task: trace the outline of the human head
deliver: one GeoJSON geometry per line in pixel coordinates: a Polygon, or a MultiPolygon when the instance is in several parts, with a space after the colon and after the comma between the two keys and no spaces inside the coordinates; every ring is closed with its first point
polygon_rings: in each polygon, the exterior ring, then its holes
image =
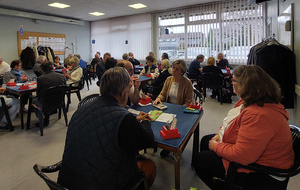
{"type": "Polygon", "coordinates": [[[170,61],[167,59],[165,59],[161,61],[161,68],[164,69],[168,69],[170,66],[170,61]]]}
{"type": "Polygon", "coordinates": [[[120,67],[115,67],[106,71],[103,75],[100,81],[100,91],[102,96],[105,95],[111,95],[117,98],[120,104],[122,105],[125,100],[127,103],[128,98],[130,77],[128,73],[124,68],[120,67]],[[121,102],[119,100],[120,98],[121,102]]]}
{"type": "Polygon", "coordinates": [[[59,56],[55,56],[54,58],[54,62],[58,63],[60,61],[60,57],[59,56]]]}
{"type": "Polygon", "coordinates": [[[68,58],[72,58],[73,56],[73,54],[68,54],[68,58]]]}
{"type": "Polygon", "coordinates": [[[218,59],[222,60],[224,57],[223,53],[219,53],[218,55],[218,59]]]}
{"type": "Polygon", "coordinates": [[[74,56],[78,58],[80,61],[81,57],[79,54],[78,54],[74,54],[74,56]]]}
{"type": "Polygon", "coordinates": [[[134,54],[131,52],[128,53],[128,54],[130,58],[134,57],[134,54]]]}
{"type": "Polygon", "coordinates": [[[206,64],[208,66],[215,66],[216,62],[215,58],[213,57],[209,57],[206,64]]]}
{"type": "Polygon", "coordinates": [[[39,63],[43,63],[46,59],[46,57],[41,55],[39,55],[36,60],[38,64],[39,63]]]}
{"type": "Polygon", "coordinates": [[[148,66],[152,66],[154,61],[154,58],[152,56],[148,56],[145,58],[148,66]]]}
{"type": "Polygon", "coordinates": [[[105,65],[107,68],[105,69],[109,69],[115,67],[116,63],[117,65],[117,60],[112,57],[110,57],[106,60],[105,65]]]}
{"type": "Polygon", "coordinates": [[[244,102],[245,107],[246,107],[252,104],[256,104],[262,107],[264,103],[272,103],[279,104],[282,98],[281,95],[281,91],[279,86],[277,82],[264,71],[261,67],[254,65],[250,65],[246,66],[240,66],[233,71],[233,84],[236,83],[238,88],[238,93],[240,97],[244,102]]]}
{"type": "Polygon", "coordinates": [[[152,56],[155,60],[156,58],[156,57],[154,53],[153,52],[149,52],[149,56],[152,56]]]}
{"type": "Polygon", "coordinates": [[[129,59],[129,55],[126,53],[125,52],[122,56],[123,60],[128,60],[129,59]]]}
{"type": "Polygon", "coordinates": [[[202,63],[204,60],[204,55],[201,54],[196,57],[196,58],[198,62],[202,63]]]}
{"type": "Polygon", "coordinates": [[[95,55],[95,58],[100,58],[101,55],[99,51],[97,51],[95,55]]]}
{"type": "Polygon", "coordinates": [[[184,75],[185,74],[187,70],[187,66],[184,60],[177,60],[173,62],[172,66],[174,67],[174,65],[179,65],[181,70],[181,75],[184,75]]]}
{"type": "Polygon", "coordinates": [[[75,56],[73,57],[69,60],[70,65],[73,65],[71,66],[76,67],[79,63],[79,59],[75,56]]]}
{"type": "Polygon", "coordinates": [[[162,60],[166,59],[170,59],[169,58],[168,54],[164,52],[163,54],[162,52],[162,58],[161,56],[162,60]]]}
{"type": "Polygon", "coordinates": [[[131,77],[134,73],[134,70],[131,62],[127,60],[122,60],[118,61],[118,62],[116,66],[125,68],[128,72],[131,77]]]}
{"type": "Polygon", "coordinates": [[[105,63],[108,58],[111,57],[111,54],[107,52],[103,55],[103,62],[105,63]]]}
{"type": "Polygon", "coordinates": [[[22,65],[22,61],[18,60],[13,60],[11,63],[10,67],[14,70],[19,71],[21,69],[22,65]]]}
{"type": "Polygon", "coordinates": [[[52,71],[53,69],[52,63],[50,61],[46,61],[42,63],[41,66],[40,66],[43,73],[48,73],[52,71]]]}

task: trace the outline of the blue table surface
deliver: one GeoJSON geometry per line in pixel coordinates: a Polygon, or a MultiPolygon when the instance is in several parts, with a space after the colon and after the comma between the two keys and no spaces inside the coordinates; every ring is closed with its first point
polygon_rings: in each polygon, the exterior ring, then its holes
{"type": "MultiPolygon", "coordinates": [[[[224,74],[227,73],[227,70],[225,69],[221,69],[224,74]]],[[[230,74],[232,74],[233,70],[232,68],[230,71],[230,74]]]]}
{"type": "Polygon", "coordinates": [[[151,77],[147,77],[143,75],[139,75],[139,76],[141,82],[149,80],[153,79],[151,77]]]}
{"type": "MultiPolygon", "coordinates": [[[[179,133],[180,131],[181,136],[180,138],[163,140],[164,139],[160,136],[160,132],[162,129],[162,125],[163,127],[166,123],[159,122],[157,121],[151,122],[152,129],[154,134],[154,141],[168,146],[178,148],[182,143],[199,117],[203,114],[202,110],[199,114],[189,113],[184,113],[183,111],[186,107],[184,106],[172,104],[164,102],[162,103],[169,107],[165,110],[162,112],[167,113],[176,114],[177,122],[177,126],[179,133]]],[[[131,106],[130,108],[140,111],[143,111],[147,113],[152,110],[156,110],[158,109],[152,106],[153,105],[149,105],[147,106],[131,106]]]]}
{"type": "Polygon", "coordinates": [[[134,68],[139,69],[143,69],[145,67],[143,66],[137,65],[135,66],[134,67],[134,68]]]}
{"type": "Polygon", "coordinates": [[[20,86],[15,85],[17,86],[6,86],[6,88],[10,89],[17,92],[22,92],[34,89],[36,89],[36,86],[36,82],[30,82],[29,85],[29,89],[19,90],[20,86]],[[35,83],[34,85],[33,83],[34,83],[35,83]]]}

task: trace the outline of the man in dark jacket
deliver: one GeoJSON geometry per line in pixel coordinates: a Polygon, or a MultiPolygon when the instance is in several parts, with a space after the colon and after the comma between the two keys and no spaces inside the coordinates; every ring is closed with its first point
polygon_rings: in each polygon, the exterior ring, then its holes
{"type": "Polygon", "coordinates": [[[137,161],[136,157],[138,150],[152,146],[154,138],[148,114],[142,112],[136,117],[124,108],[128,98],[129,91],[131,87],[129,74],[124,68],[116,67],[105,72],[100,81],[100,88],[101,96],[95,100],[80,107],[74,114],[71,119],[68,130],[61,168],[58,179],[58,183],[67,188],[72,190],[81,189],[89,190],[90,189],[112,190],[117,189],[128,189],[134,185],[140,176],[140,171],[144,172],[149,185],[153,183],[156,173],[155,163],[148,159],[144,159],[137,161]]]}
{"type": "MultiPolygon", "coordinates": [[[[37,97],[35,101],[34,99],[34,103],[38,105],[40,108],[42,105],[42,100],[41,98],[47,89],[54,86],[66,85],[66,77],[63,75],[52,71],[53,69],[52,62],[48,61],[44,61],[46,62],[41,63],[40,67],[42,71],[43,74],[39,77],[37,79],[37,97]]],[[[49,123],[49,115],[45,113],[44,126],[47,126],[49,123]]]]}

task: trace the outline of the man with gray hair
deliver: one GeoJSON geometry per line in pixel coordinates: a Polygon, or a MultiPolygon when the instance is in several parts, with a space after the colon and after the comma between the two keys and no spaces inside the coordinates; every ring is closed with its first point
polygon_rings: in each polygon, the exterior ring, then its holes
{"type": "Polygon", "coordinates": [[[125,52],[122,56],[123,60],[129,60],[129,55],[126,53],[125,52]]]}
{"type": "Polygon", "coordinates": [[[204,60],[204,55],[201,54],[197,56],[196,59],[191,62],[188,70],[188,78],[192,79],[196,79],[197,81],[197,88],[200,89],[201,84],[202,72],[201,74],[202,70],[202,69],[200,65],[204,60]]]}
{"type": "Polygon", "coordinates": [[[1,76],[5,74],[3,73],[10,71],[11,69],[9,65],[9,64],[2,60],[4,59],[1,57],[0,58],[0,74],[1,76]]]}
{"type": "Polygon", "coordinates": [[[68,129],[62,163],[58,178],[58,183],[64,187],[70,189],[129,189],[134,186],[143,171],[150,187],[154,181],[156,174],[156,167],[153,161],[145,158],[141,159],[136,158],[138,150],[153,146],[154,138],[149,119],[149,115],[143,112],[136,116],[129,112],[124,107],[128,99],[129,89],[131,88],[130,77],[128,73],[124,68],[118,67],[114,67],[105,72],[100,81],[100,89],[101,95],[97,99],[82,106],[73,114],[68,129]]]}
{"type": "Polygon", "coordinates": [[[33,70],[37,77],[41,76],[42,75],[41,64],[46,61],[46,57],[42,55],[41,55],[37,57],[36,62],[33,68],[33,70]]]}

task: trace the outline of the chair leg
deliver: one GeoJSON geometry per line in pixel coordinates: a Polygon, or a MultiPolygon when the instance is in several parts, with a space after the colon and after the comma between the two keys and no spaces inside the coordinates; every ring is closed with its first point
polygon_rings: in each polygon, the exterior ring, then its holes
{"type": "Polygon", "coordinates": [[[67,96],[67,106],[66,110],[68,113],[69,105],[71,103],[70,98],[70,93],[66,94],[67,96]]]}
{"type": "Polygon", "coordinates": [[[87,87],[89,91],[89,82],[87,77],[86,81],[87,87]]]}
{"type": "Polygon", "coordinates": [[[76,93],[79,101],[81,101],[81,98],[80,91],[77,91],[76,93]]]}
{"type": "Polygon", "coordinates": [[[29,104],[28,108],[27,123],[26,130],[30,129],[31,114],[32,110],[33,112],[32,102],[32,98],[29,98],[29,104]]]}
{"type": "Polygon", "coordinates": [[[44,128],[43,124],[44,126],[43,119],[43,113],[41,111],[37,110],[36,114],[39,120],[40,135],[43,136],[43,126],[44,128]]]}
{"type": "Polygon", "coordinates": [[[220,103],[222,106],[222,90],[223,89],[219,90],[220,99],[220,103]]]}
{"type": "Polygon", "coordinates": [[[63,109],[63,112],[65,120],[66,128],[68,125],[68,120],[67,115],[67,111],[65,107],[64,105],[62,109],[63,109]]]}
{"type": "Polygon", "coordinates": [[[61,108],[59,108],[59,112],[58,119],[61,119],[61,108]]]}

